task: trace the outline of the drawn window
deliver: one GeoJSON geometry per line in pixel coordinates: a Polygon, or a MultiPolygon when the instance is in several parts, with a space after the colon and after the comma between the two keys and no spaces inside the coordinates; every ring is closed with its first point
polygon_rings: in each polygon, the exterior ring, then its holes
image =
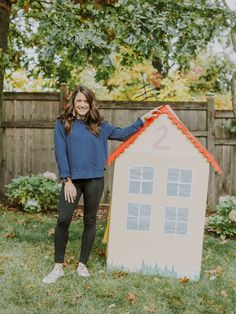
{"type": "Polygon", "coordinates": [[[127,229],[130,230],[136,230],[149,231],[150,229],[151,209],[151,205],[147,204],[133,203],[128,203],[127,218],[127,229]]]}
{"type": "Polygon", "coordinates": [[[135,167],[130,168],[129,177],[129,193],[134,194],[144,194],[151,195],[153,192],[154,169],[154,167],[139,166],[135,166],[135,167]]]}
{"type": "Polygon", "coordinates": [[[169,168],[168,170],[167,185],[167,195],[170,196],[174,196],[189,197],[191,196],[192,178],[192,170],[173,168],[169,168]]]}
{"type": "Polygon", "coordinates": [[[165,219],[164,232],[170,234],[186,235],[187,234],[188,220],[188,212],[189,212],[188,208],[187,208],[186,208],[166,207],[165,212],[165,219]]]}

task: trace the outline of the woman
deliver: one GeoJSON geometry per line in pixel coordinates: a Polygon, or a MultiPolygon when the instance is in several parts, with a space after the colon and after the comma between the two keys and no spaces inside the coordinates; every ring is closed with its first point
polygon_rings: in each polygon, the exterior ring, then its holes
{"type": "Polygon", "coordinates": [[[155,114],[156,109],[151,110],[141,117],[136,120],[133,124],[123,129],[111,125],[102,118],[96,106],[94,93],[89,89],[83,86],[79,86],[72,94],[69,102],[66,108],[56,121],[54,134],[55,146],[55,154],[60,176],[63,182],[59,199],[58,212],[58,218],[55,233],[54,243],[55,253],[55,264],[54,268],[43,280],[44,283],[53,283],[58,279],[64,275],[63,266],[65,251],[68,239],[68,232],[73,213],[77,205],[82,194],[84,199],[84,225],[79,262],[77,270],[78,275],[85,277],[90,276],[86,265],[93,245],[95,240],[96,226],[96,216],[104,185],[104,169],[107,157],[107,139],[124,141],[141,128],[144,122],[155,114]]]}

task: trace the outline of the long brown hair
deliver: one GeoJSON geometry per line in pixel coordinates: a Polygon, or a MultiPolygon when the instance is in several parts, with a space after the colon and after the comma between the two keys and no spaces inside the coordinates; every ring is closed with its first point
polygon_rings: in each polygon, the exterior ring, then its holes
{"type": "Polygon", "coordinates": [[[89,109],[89,111],[85,116],[84,120],[88,129],[95,135],[99,135],[101,130],[100,129],[101,122],[103,121],[103,117],[101,116],[99,111],[96,105],[96,102],[95,95],[92,90],[84,86],[81,85],[76,88],[75,89],[72,93],[68,103],[62,113],[61,113],[58,118],[64,123],[66,134],[67,132],[68,135],[72,128],[72,126],[77,117],[76,116],[74,108],[74,103],[76,96],[78,92],[82,93],[86,98],[89,104],[90,111],[89,109]]]}

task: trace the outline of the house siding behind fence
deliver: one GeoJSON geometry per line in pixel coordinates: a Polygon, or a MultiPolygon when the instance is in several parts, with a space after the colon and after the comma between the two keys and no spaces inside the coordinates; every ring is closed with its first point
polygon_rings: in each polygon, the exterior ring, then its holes
{"type": "MultiPolygon", "coordinates": [[[[62,91],[61,93],[4,93],[3,114],[1,125],[2,140],[0,142],[0,160],[1,164],[0,173],[1,179],[0,186],[0,190],[4,192],[4,185],[17,176],[22,175],[38,174],[47,171],[58,173],[54,155],[53,131],[55,120],[64,104],[62,91]]],[[[216,175],[211,166],[208,195],[208,207],[214,210],[220,195],[236,195],[236,137],[232,136],[227,129],[234,117],[233,111],[214,111],[214,99],[212,96],[207,98],[207,102],[139,102],[117,101],[99,101],[98,104],[104,118],[114,125],[124,127],[130,124],[138,117],[144,114],[147,110],[163,104],[169,104],[183,123],[204,146],[213,154],[223,171],[222,175],[216,175]]],[[[109,204],[111,199],[113,168],[113,164],[105,171],[105,184],[104,191],[101,203],[109,204]]],[[[109,141],[109,152],[113,151],[121,142],[109,141]]]]}

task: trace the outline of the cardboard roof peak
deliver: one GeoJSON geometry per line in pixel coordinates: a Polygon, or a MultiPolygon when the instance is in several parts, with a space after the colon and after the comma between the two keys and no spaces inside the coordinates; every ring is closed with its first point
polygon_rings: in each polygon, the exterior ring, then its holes
{"type": "Polygon", "coordinates": [[[155,116],[147,120],[141,128],[127,140],[120,145],[109,157],[106,165],[108,166],[121,154],[132,144],[135,142],[135,141],[144,130],[155,120],[163,114],[167,114],[167,115],[170,120],[188,139],[198,150],[207,160],[214,168],[218,173],[222,173],[222,171],[220,167],[214,158],[211,154],[194,136],[183,124],[176,115],[175,113],[169,105],[164,105],[157,108],[157,112],[155,116]]]}

